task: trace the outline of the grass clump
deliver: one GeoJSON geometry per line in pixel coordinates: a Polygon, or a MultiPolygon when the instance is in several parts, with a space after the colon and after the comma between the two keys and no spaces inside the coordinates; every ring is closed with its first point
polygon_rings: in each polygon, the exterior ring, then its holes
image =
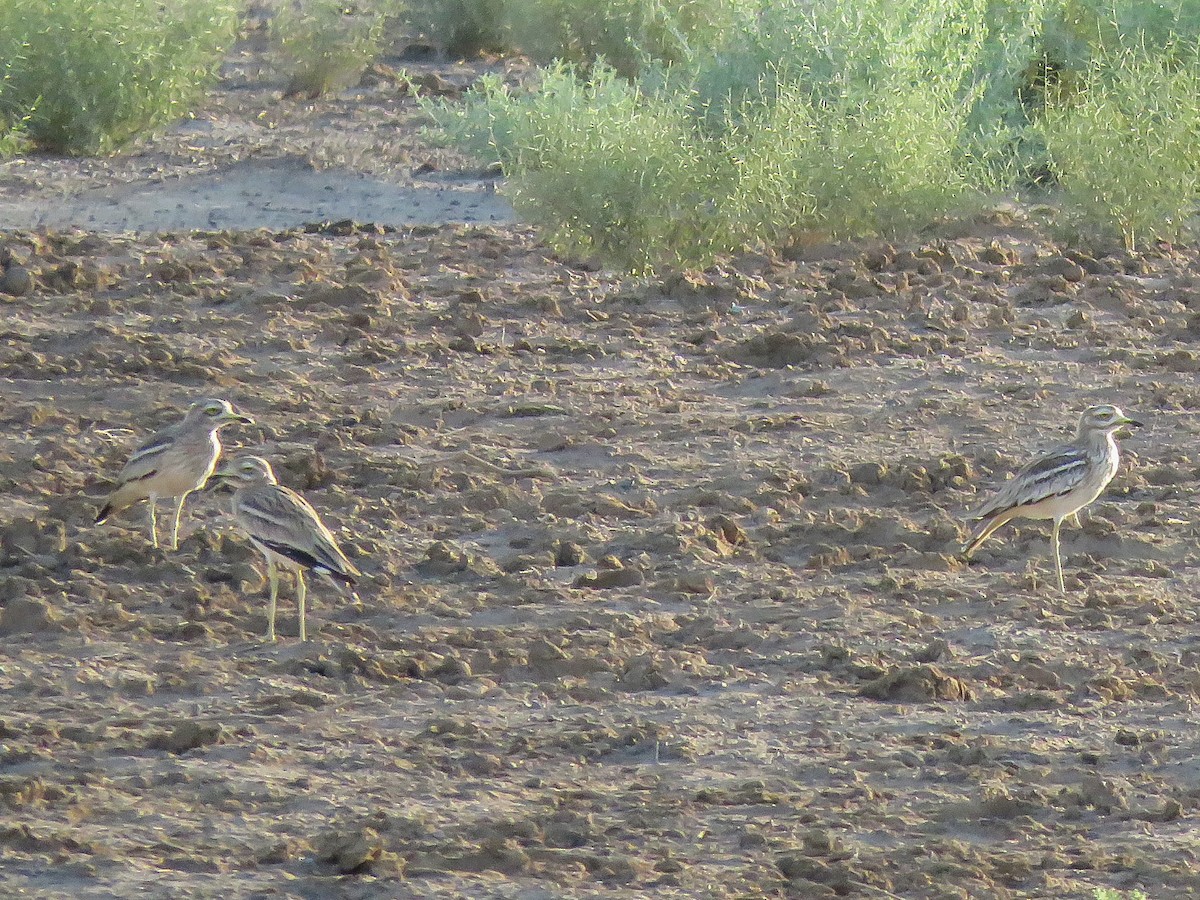
{"type": "Polygon", "coordinates": [[[8,0],[0,5],[0,56],[7,64],[7,78],[0,96],[0,122],[23,123],[29,139],[41,148],[55,152],[89,154],[113,151],[146,129],[181,116],[215,77],[219,64],[235,38],[240,4],[235,0],[176,0],[165,6],[154,0],[8,0]]]}
{"type": "Polygon", "coordinates": [[[350,7],[344,0],[302,0],[298,3],[284,3],[271,22],[271,35],[280,69],[288,76],[284,95],[303,95],[311,98],[353,85],[379,53],[387,15],[384,9],[377,6],[350,7]]]}
{"type": "Polygon", "coordinates": [[[1195,98],[1200,95],[1200,49],[1194,45],[1185,58],[1172,54],[1111,53],[1093,63],[1078,90],[1065,100],[1051,97],[1039,125],[1068,210],[1082,227],[1117,232],[1130,250],[1155,238],[1178,239],[1193,214],[1200,185],[1200,162],[1194,152],[1200,140],[1200,111],[1195,98]]]}

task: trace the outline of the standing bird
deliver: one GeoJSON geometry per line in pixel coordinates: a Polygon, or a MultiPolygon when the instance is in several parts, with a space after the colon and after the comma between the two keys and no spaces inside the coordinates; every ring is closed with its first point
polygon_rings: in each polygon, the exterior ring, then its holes
{"type": "Polygon", "coordinates": [[[300,641],[306,641],[305,607],[306,601],[305,568],[340,586],[352,589],[361,573],[346,557],[314,509],[299,493],[279,484],[269,463],[262,457],[247,455],[227,462],[216,473],[216,477],[226,479],[237,485],[232,501],[232,512],[235,520],[266,559],[270,592],[267,641],[276,641],[275,623],[278,588],[278,566],[289,568],[296,574],[300,641]]]}
{"type": "Polygon", "coordinates": [[[159,548],[157,529],[157,499],[162,498],[177,498],[172,529],[172,549],[178,549],[178,533],[182,509],[187,496],[204,485],[213,472],[221,452],[219,432],[224,426],[235,423],[253,424],[254,419],[236,412],[227,400],[208,398],[193,403],[181,421],[163,429],[137,448],[118,475],[117,484],[94,521],[101,525],[112,515],[142,500],[149,500],[150,528],[153,546],[159,548]]]}
{"type": "Polygon", "coordinates": [[[1053,519],[1052,537],[1059,591],[1065,592],[1059,544],[1059,533],[1061,522],[1095,500],[1115,475],[1119,462],[1119,450],[1113,434],[1123,426],[1141,427],[1141,423],[1128,417],[1116,406],[1104,404],[1090,407],[1081,415],[1075,439],[1050,451],[1028,463],[1003,485],[997,494],[971,517],[980,521],[962,551],[967,558],[995,531],[1014,518],[1053,519]]]}

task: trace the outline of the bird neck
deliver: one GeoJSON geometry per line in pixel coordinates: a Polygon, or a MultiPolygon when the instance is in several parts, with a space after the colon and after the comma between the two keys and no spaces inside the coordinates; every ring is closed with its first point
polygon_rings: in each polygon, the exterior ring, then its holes
{"type": "Polygon", "coordinates": [[[1077,439],[1090,450],[1115,454],[1119,451],[1112,431],[1102,430],[1087,430],[1081,429],[1077,439]]]}

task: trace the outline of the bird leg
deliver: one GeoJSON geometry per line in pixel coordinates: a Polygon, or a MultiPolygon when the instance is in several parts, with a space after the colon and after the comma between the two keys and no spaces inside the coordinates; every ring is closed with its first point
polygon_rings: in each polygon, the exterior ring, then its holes
{"type": "Polygon", "coordinates": [[[1062,568],[1059,538],[1059,531],[1062,519],[1060,518],[1055,518],[1053,523],[1052,534],[1052,541],[1055,558],[1056,569],[1059,591],[1065,594],[1065,588],[1062,568]]]}
{"type": "Polygon", "coordinates": [[[151,494],[148,499],[149,517],[149,521],[152,540],[152,545],[155,549],[159,548],[159,543],[157,531],[157,517],[156,513],[157,495],[151,494]]]}
{"type": "Polygon", "coordinates": [[[306,587],[304,575],[302,570],[296,568],[296,575],[299,615],[299,637],[301,642],[306,641],[306,587]]]}
{"type": "Polygon", "coordinates": [[[178,499],[176,504],[172,532],[172,550],[178,550],[178,534],[182,509],[186,498],[189,492],[185,492],[178,499]]]}
{"type": "Polygon", "coordinates": [[[274,560],[268,558],[269,603],[268,610],[268,628],[266,640],[270,642],[276,641],[275,623],[278,589],[278,573],[274,560]]]}

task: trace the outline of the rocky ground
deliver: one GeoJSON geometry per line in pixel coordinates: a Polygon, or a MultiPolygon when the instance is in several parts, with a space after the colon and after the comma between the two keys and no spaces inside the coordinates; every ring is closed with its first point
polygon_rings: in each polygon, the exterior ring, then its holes
{"type": "MultiPolygon", "coordinates": [[[[1200,663],[1197,535],[1200,256],[1191,248],[1069,250],[1015,212],[993,215],[921,241],[813,247],[787,258],[747,257],[710,271],[635,281],[553,256],[521,225],[320,225],[274,230],[114,233],[65,229],[9,230],[0,239],[33,283],[0,303],[0,812],[0,889],[25,897],[722,897],[1087,898],[1098,885],[1173,899],[1200,890],[1194,827],[1200,811],[1200,663]],[[228,449],[255,448],[315,504],[365,574],[357,603],[314,584],[305,645],[298,643],[292,589],[285,584],[277,644],[266,646],[262,562],[228,520],[226,495],[207,491],[191,499],[178,552],[152,550],[140,509],[99,528],[90,524],[112,477],[138,439],[205,395],[227,396],[259,424],[226,432],[228,449]],[[1006,528],[967,565],[956,554],[966,512],[1036,449],[1068,437],[1082,408],[1104,400],[1144,420],[1108,493],[1063,538],[1068,594],[1057,594],[1044,524],[1006,528]]],[[[322,102],[282,101],[269,80],[254,90],[227,82],[204,113],[227,128],[263,113],[278,121],[279,155],[336,120],[350,143],[399,141],[397,184],[425,153],[440,172],[473,174],[445,151],[423,149],[409,92],[374,87],[371,102],[406,126],[371,137],[361,90],[322,102]]],[[[181,163],[174,132],[113,161],[32,160],[0,167],[0,186],[38,192],[31,168],[70,184],[181,163]]],[[[429,66],[449,82],[465,68],[429,66]]]]}

